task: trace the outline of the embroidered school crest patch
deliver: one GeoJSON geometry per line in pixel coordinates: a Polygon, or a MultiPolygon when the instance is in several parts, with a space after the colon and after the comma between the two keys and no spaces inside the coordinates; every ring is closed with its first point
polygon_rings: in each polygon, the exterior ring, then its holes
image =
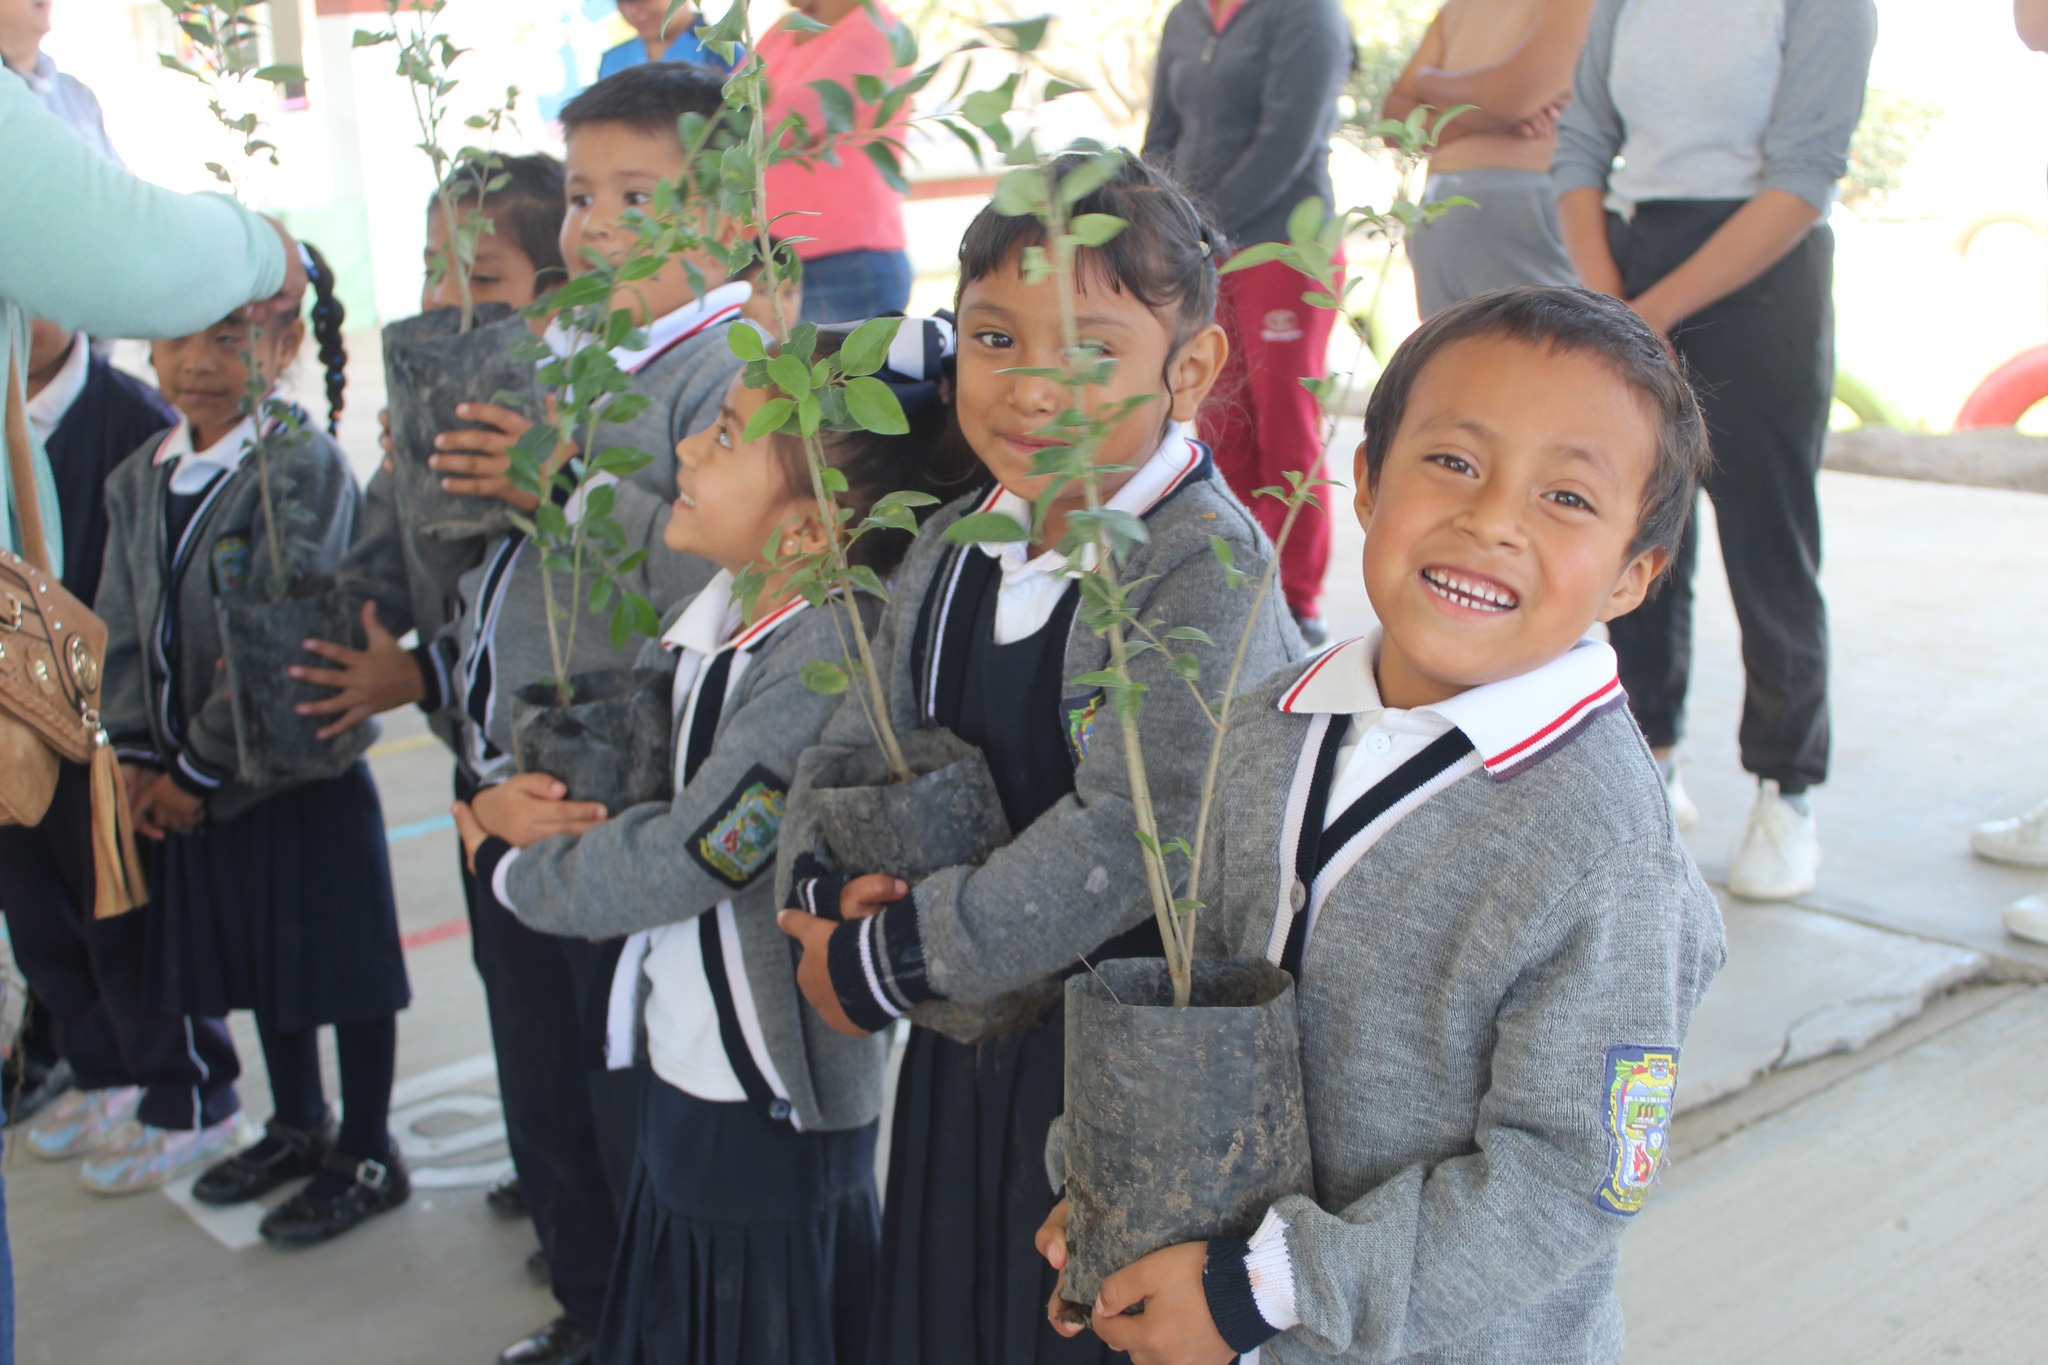
{"type": "Polygon", "coordinates": [[[251,544],[245,536],[224,536],[215,543],[211,551],[211,578],[216,593],[230,593],[238,591],[247,584],[251,560],[251,544]]]}
{"type": "Polygon", "coordinates": [[[1076,765],[1087,757],[1092,740],[1092,734],[1104,704],[1105,692],[1098,690],[1092,694],[1067,700],[1063,705],[1070,756],[1076,765]]]}
{"type": "Polygon", "coordinates": [[[1677,1050],[1621,1046],[1605,1052],[1607,1091],[1604,1109],[1610,1136],[1608,1176],[1595,1195],[1595,1206],[1611,1213],[1630,1217],[1641,1210],[1667,1148],[1667,1129],[1672,1115],[1678,1060],[1677,1050]]]}
{"type": "Polygon", "coordinates": [[[691,854],[711,873],[735,888],[745,887],[774,857],[786,801],[786,783],[758,764],[747,773],[717,813],[691,837],[691,854]]]}

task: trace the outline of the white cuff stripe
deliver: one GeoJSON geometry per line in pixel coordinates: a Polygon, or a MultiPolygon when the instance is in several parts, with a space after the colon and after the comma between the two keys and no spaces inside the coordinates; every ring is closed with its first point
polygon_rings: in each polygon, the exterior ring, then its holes
{"type": "Polygon", "coordinates": [[[516,915],[517,911],[509,895],[509,872],[519,856],[520,850],[516,848],[510,850],[499,860],[492,873],[491,888],[493,895],[502,906],[516,915]]]}
{"type": "Polygon", "coordinates": [[[899,1008],[882,985],[877,958],[878,947],[875,941],[875,930],[879,917],[872,916],[860,922],[857,944],[860,960],[870,990],[878,1005],[893,1018],[901,1017],[904,1011],[899,1008]]]}
{"type": "Polygon", "coordinates": [[[1261,1317],[1277,1331],[1285,1332],[1300,1323],[1296,1300],[1296,1281],[1286,1238],[1288,1224],[1276,1209],[1269,1208],[1260,1226],[1250,1240],[1245,1262],[1254,1300],[1261,1317]]]}
{"type": "Polygon", "coordinates": [[[194,782],[210,790],[219,788],[224,782],[224,778],[214,776],[202,771],[193,764],[185,753],[179,753],[176,767],[194,782]]]}

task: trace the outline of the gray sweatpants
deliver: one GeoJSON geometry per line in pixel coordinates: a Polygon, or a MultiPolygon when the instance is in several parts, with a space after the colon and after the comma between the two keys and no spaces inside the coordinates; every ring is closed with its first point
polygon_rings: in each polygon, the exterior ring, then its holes
{"type": "Polygon", "coordinates": [[[1551,180],[1546,173],[1494,168],[1430,175],[1424,191],[1424,202],[1436,202],[1462,194],[1478,206],[1454,208],[1408,238],[1407,249],[1416,282],[1419,313],[1424,319],[1456,302],[1488,290],[1520,284],[1571,285],[1578,281],[1561,241],[1551,180]]]}

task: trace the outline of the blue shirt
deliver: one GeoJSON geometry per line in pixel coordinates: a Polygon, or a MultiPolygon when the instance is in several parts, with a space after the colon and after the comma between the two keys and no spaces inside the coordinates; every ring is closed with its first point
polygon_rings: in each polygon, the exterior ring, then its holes
{"type": "MultiPolygon", "coordinates": [[[[691,26],[672,38],[661,60],[672,62],[692,62],[727,72],[734,69],[733,64],[725,61],[701,41],[698,31],[705,26],[701,14],[691,26]]],[[[644,41],[635,37],[606,51],[602,56],[599,72],[600,80],[630,68],[653,60],[644,41]]],[[[744,59],[744,49],[736,51],[736,58],[744,59]]]]}

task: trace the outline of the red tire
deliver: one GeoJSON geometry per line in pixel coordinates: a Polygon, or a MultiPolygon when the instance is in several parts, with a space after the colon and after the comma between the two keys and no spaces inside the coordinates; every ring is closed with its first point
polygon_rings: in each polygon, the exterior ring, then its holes
{"type": "Polygon", "coordinates": [[[2024,351],[1993,370],[1967,398],[1955,420],[1954,429],[1960,431],[1993,427],[2010,427],[2039,402],[2048,398],[2048,344],[2024,351]]]}

